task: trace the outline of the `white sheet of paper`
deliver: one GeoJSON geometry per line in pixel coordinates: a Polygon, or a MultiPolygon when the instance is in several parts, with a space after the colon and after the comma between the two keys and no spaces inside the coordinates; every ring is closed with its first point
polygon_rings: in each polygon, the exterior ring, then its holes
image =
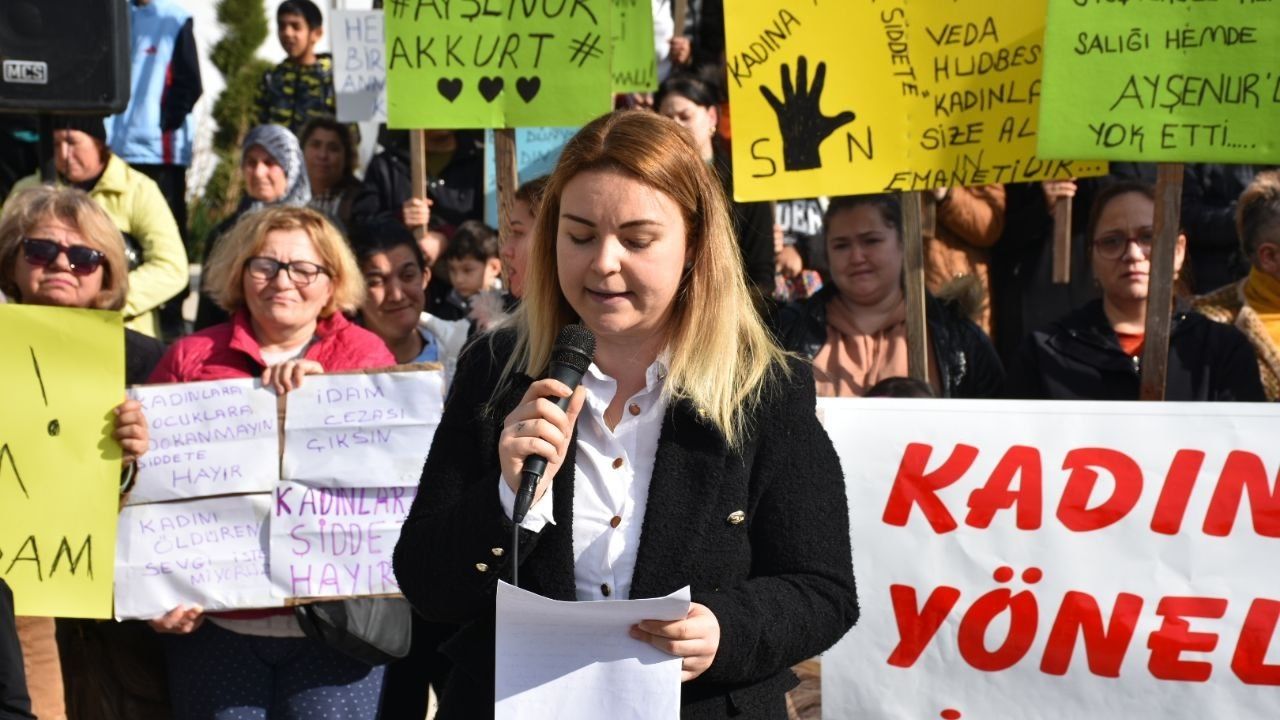
{"type": "Polygon", "coordinates": [[[314,376],[287,396],[283,469],[283,478],[318,486],[367,487],[417,486],[443,409],[444,385],[441,371],[410,371],[385,373],[314,376]]]}
{"type": "Polygon", "coordinates": [[[148,619],[158,617],[179,604],[200,604],[206,611],[281,606],[284,601],[273,597],[267,571],[268,517],[272,496],[264,493],[125,507],[119,514],[116,556],[115,615],[120,619],[148,619]]]}
{"type": "Polygon", "coordinates": [[[333,84],[335,92],[337,119],[341,122],[361,122],[366,121],[385,122],[387,105],[385,84],[386,68],[382,10],[346,10],[336,9],[331,12],[329,31],[333,47],[333,84]]]}
{"type": "Polygon", "coordinates": [[[645,619],[674,620],[686,618],[691,603],[688,586],[664,598],[578,602],[550,600],[500,581],[497,591],[496,622],[495,720],[554,718],[561,720],[677,720],[680,715],[680,660],[628,635],[630,626],[645,619]]]}
{"type": "Polygon", "coordinates": [[[416,494],[417,487],[365,488],[340,488],[312,487],[285,480],[274,490],[270,526],[270,571],[272,584],[277,597],[339,597],[393,594],[401,592],[392,567],[392,554],[408,511],[416,494]]]}
{"type": "Polygon", "coordinates": [[[129,394],[143,405],[150,436],[149,450],[138,462],[138,476],[127,502],[133,504],[237,493],[266,492],[272,488],[279,476],[277,396],[255,379],[234,379],[168,385],[131,387],[129,394]]]}

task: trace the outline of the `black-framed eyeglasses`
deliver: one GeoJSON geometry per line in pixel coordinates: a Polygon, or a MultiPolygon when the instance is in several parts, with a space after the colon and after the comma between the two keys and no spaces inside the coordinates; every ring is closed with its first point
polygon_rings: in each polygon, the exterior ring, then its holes
{"type": "Polygon", "coordinates": [[[1093,240],[1093,247],[1098,256],[1107,260],[1116,260],[1123,257],[1131,243],[1136,244],[1145,257],[1150,257],[1154,238],[1153,230],[1145,229],[1132,236],[1119,232],[1108,233],[1093,240]]]}
{"type": "Polygon", "coordinates": [[[84,245],[63,245],[51,239],[23,237],[22,242],[25,261],[34,266],[45,267],[54,262],[59,254],[65,254],[70,269],[73,274],[80,276],[90,275],[99,269],[105,259],[105,253],[84,245]]]}
{"type": "Polygon", "coordinates": [[[320,265],[305,261],[282,262],[273,258],[258,256],[248,259],[245,267],[250,276],[269,283],[274,280],[281,270],[284,270],[295,286],[300,287],[308,286],[321,276],[330,276],[329,270],[320,265]]]}

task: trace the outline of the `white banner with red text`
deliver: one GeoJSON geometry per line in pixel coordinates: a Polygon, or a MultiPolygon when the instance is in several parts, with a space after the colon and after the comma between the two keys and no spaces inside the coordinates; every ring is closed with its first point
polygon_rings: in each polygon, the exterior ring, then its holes
{"type": "Polygon", "coordinates": [[[1271,564],[1280,548],[1280,407],[1260,404],[823,400],[818,410],[841,458],[846,477],[861,615],[857,626],[823,657],[823,718],[933,718],[973,720],[1033,717],[1280,718],[1280,640],[1280,575],[1271,564]]]}

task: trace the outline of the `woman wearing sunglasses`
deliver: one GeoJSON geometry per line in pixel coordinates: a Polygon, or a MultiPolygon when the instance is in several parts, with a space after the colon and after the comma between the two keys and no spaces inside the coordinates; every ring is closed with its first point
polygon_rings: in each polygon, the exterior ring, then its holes
{"type": "MultiPolygon", "coordinates": [[[[1155,191],[1149,184],[1125,181],[1109,186],[1097,195],[1091,210],[1087,234],[1092,272],[1102,290],[1102,297],[1026,338],[1007,375],[1007,395],[1017,398],[1050,399],[1138,400],[1154,231],[1155,191]]],[[[1214,323],[1179,301],[1172,310],[1165,399],[1172,401],[1255,401],[1265,399],[1259,373],[1247,338],[1233,327],[1214,323]]],[[[1181,270],[1186,255],[1186,236],[1179,234],[1174,259],[1174,276],[1181,270]]]]}
{"type": "MultiPolygon", "coordinates": [[[[84,190],[104,211],[121,233],[127,234],[135,242],[126,298],[122,307],[129,328],[156,337],[159,329],[156,309],[182,291],[188,281],[187,257],[178,226],[159,186],[150,178],[136,170],[109,149],[102,117],[95,116],[65,116],[55,119],[56,128],[53,132],[54,158],[59,185],[84,190]]],[[[13,192],[40,186],[41,178],[36,174],[17,181],[13,192]]]]}
{"type": "MultiPolygon", "coordinates": [[[[12,303],[119,311],[126,306],[129,276],[121,233],[103,210],[82,190],[40,186],[14,193],[7,204],[0,225],[0,289],[12,303]]],[[[69,673],[65,696],[54,622],[51,618],[18,618],[18,628],[26,654],[36,662],[28,667],[28,679],[37,717],[64,717],[64,697],[73,697],[88,688],[114,688],[120,684],[109,663],[82,663],[81,645],[73,641],[94,633],[95,647],[117,659],[126,659],[135,679],[147,673],[147,658],[128,652],[138,646],[129,639],[138,627],[91,621],[59,621],[73,647],[64,648],[61,656],[84,671],[69,673]]],[[[115,438],[121,445],[126,469],[147,450],[149,436],[140,404],[128,399],[116,408],[115,438]]],[[[126,328],[124,335],[127,384],[142,383],[165,351],[162,342],[126,328]]]]}
{"type": "MultiPolygon", "coordinates": [[[[357,310],[365,296],[365,285],[345,240],[323,214],[307,208],[276,206],[245,215],[216,248],[206,264],[204,287],[232,319],[175,342],[150,379],[165,383],[257,377],[280,394],[298,387],[307,374],[391,366],[396,360],[378,336],[349,322],[342,313],[357,310]]],[[[213,614],[207,623],[200,607],[179,606],[151,624],[166,635],[166,655],[174,715],[183,718],[282,717],[374,719],[385,670],[352,660],[323,643],[305,637],[290,609],[266,609],[213,614]]]]}

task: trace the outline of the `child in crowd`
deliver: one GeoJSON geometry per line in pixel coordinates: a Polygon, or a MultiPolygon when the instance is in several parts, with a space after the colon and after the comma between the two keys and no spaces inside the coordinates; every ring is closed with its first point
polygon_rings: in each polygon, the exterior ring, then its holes
{"type": "Polygon", "coordinates": [[[433,314],[448,320],[468,318],[478,299],[495,288],[501,270],[501,262],[499,258],[499,239],[497,231],[481,222],[472,220],[462,223],[449,241],[444,256],[452,289],[441,306],[433,309],[433,314]]]}
{"type": "Polygon", "coordinates": [[[297,135],[310,119],[336,114],[332,59],[328,53],[317,54],[315,48],[323,34],[321,10],[312,0],[285,0],[277,8],[277,38],[288,56],[283,62],[264,74],[255,101],[258,124],[272,123],[286,126],[297,135]]]}

